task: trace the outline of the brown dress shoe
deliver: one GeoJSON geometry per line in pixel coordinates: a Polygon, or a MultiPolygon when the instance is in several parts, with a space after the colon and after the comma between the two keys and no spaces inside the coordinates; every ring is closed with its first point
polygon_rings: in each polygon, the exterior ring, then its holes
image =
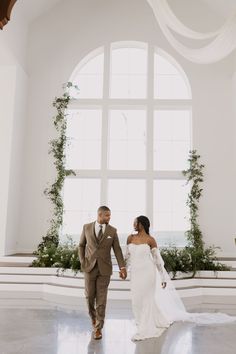
{"type": "Polygon", "coordinates": [[[99,329],[95,329],[94,334],[94,339],[97,340],[101,339],[102,338],[102,334],[101,329],[97,328],[99,329]]]}

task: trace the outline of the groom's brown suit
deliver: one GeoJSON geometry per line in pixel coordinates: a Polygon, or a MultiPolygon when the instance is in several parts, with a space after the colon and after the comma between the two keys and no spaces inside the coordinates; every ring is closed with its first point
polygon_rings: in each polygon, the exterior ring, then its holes
{"type": "Polygon", "coordinates": [[[125,263],[119,242],[116,228],[115,228],[110,225],[106,225],[105,231],[101,239],[99,241],[95,233],[95,222],[84,225],[79,244],[79,256],[81,264],[81,268],[84,272],[85,282],[85,295],[87,300],[89,312],[91,319],[96,321],[96,328],[102,328],[104,323],[108,287],[112,273],[111,248],[113,248],[119,267],[125,267],[125,263]],[[95,307],[95,300],[96,302],[96,310],[95,307]]]}

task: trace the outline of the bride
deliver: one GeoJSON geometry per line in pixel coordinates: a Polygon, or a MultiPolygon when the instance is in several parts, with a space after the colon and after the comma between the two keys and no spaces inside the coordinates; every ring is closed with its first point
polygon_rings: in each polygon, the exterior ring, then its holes
{"type": "Polygon", "coordinates": [[[137,329],[136,333],[131,340],[141,340],[153,337],[159,337],[174,321],[187,321],[196,323],[201,325],[227,323],[236,321],[236,317],[231,316],[221,313],[193,313],[187,312],[181,299],[164,267],[164,263],[155,240],[149,233],[150,222],[146,216],[139,216],[134,221],[134,229],[137,233],[127,237],[126,263],[130,270],[132,308],[137,329]]]}

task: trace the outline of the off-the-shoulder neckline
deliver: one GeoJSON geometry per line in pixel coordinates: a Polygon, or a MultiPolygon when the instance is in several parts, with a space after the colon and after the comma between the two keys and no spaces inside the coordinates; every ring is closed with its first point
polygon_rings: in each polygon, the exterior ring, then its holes
{"type": "Polygon", "coordinates": [[[139,243],[137,244],[133,242],[131,242],[127,245],[133,244],[134,245],[146,245],[150,247],[151,246],[147,243],[139,243]]]}

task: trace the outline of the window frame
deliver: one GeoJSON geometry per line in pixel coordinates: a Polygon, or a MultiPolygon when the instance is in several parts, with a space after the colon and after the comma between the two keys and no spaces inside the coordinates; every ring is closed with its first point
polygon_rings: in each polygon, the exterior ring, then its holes
{"type": "MultiPolygon", "coordinates": [[[[109,43],[89,53],[88,58],[86,57],[80,62],[85,63],[94,55],[104,52],[103,95],[101,99],[82,98],[76,99],[72,99],[68,109],[70,110],[102,109],[101,168],[94,170],[75,170],[77,176],[70,176],[66,178],[99,178],[101,183],[100,188],[100,205],[106,205],[108,198],[108,183],[109,179],[146,179],[146,214],[149,218],[152,226],[154,213],[153,202],[153,192],[154,180],[159,179],[179,179],[183,180],[184,178],[181,171],[155,171],[153,164],[153,148],[154,136],[153,132],[154,124],[154,114],[155,110],[188,110],[190,114],[190,149],[192,149],[192,98],[190,85],[186,75],[178,63],[168,54],[154,45],[148,43],[133,41],[109,43]],[[109,110],[118,110],[121,109],[146,109],[146,170],[108,170],[109,116],[109,110]],[[147,48],[147,96],[143,99],[129,99],[109,98],[111,63],[111,52],[113,48],[123,47],[124,45],[134,47],[147,48]],[[173,64],[181,71],[189,89],[190,98],[186,99],[164,99],[154,98],[154,57],[155,53],[163,56],[173,64]]],[[[81,67],[81,63],[79,63],[71,76],[69,81],[73,82],[79,67],[81,67]]]]}

